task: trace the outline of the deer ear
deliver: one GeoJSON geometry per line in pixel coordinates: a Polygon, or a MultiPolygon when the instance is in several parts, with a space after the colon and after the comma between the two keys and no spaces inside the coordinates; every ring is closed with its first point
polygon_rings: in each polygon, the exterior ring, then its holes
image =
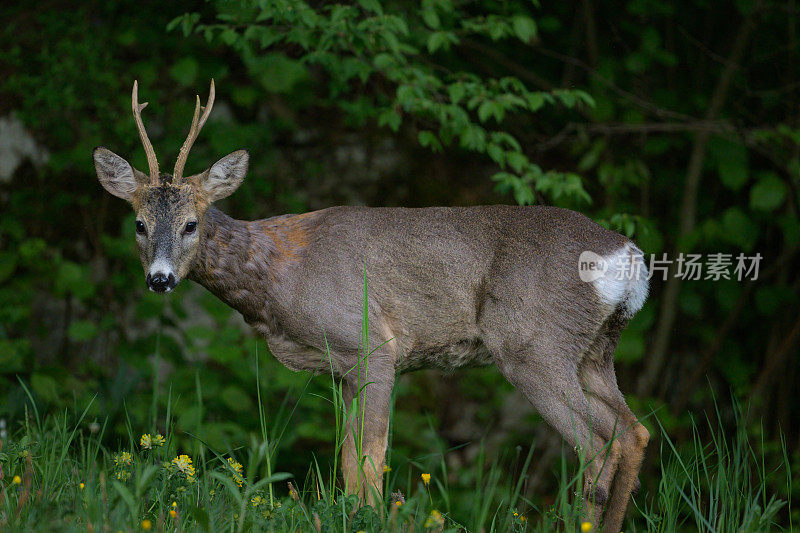
{"type": "Polygon", "coordinates": [[[248,170],[249,158],[249,152],[246,150],[238,150],[224,157],[217,162],[206,172],[198,176],[199,180],[199,186],[206,195],[209,201],[213,202],[226,197],[233,193],[241,184],[248,170]]]}
{"type": "Polygon", "coordinates": [[[146,176],[132,167],[126,160],[103,147],[96,147],[93,152],[94,164],[98,178],[102,186],[110,193],[129,202],[133,201],[133,195],[142,183],[146,180],[146,176]]]}

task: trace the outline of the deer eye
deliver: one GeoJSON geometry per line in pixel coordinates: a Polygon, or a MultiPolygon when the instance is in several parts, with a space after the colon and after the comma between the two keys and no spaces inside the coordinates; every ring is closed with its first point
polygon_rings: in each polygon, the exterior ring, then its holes
{"type": "Polygon", "coordinates": [[[186,223],[185,232],[186,234],[190,234],[194,232],[196,228],[197,224],[197,222],[193,221],[186,223]]]}
{"type": "Polygon", "coordinates": [[[146,231],[144,223],[141,221],[137,220],[135,224],[136,224],[136,233],[140,235],[145,235],[146,231]]]}

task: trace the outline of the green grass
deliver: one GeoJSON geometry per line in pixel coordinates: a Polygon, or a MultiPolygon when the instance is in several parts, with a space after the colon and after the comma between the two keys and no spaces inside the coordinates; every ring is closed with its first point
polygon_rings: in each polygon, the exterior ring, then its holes
{"type": "MultiPolygon", "coordinates": [[[[551,506],[539,508],[526,498],[524,487],[534,450],[502,460],[480,453],[474,465],[474,487],[454,493],[449,486],[445,450],[435,450],[427,457],[395,463],[386,477],[385,504],[381,510],[360,506],[355,498],[342,493],[335,469],[322,470],[319,460],[310,465],[303,479],[293,479],[274,463],[280,433],[267,428],[267,413],[262,412],[262,432],[245,447],[220,454],[198,439],[192,459],[195,470],[191,479],[172,462],[183,450],[177,449],[169,432],[163,445],[144,449],[138,432],[156,434],[143,427],[117,450],[102,446],[104,428],[85,432],[81,411],[40,419],[33,403],[26,418],[1,445],[0,460],[0,526],[8,530],[113,531],[138,531],[149,524],[152,530],[223,531],[412,531],[533,531],[578,531],[582,514],[580,466],[564,455],[557,473],[559,489],[551,506]],[[228,457],[243,465],[239,471],[231,467],[228,457]],[[424,484],[419,474],[430,473],[430,484],[424,484]],[[398,494],[402,494],[404,503],[397,507],[398,494]],[[521,472],[512,478],[507,472],[521,472]]],[[[769,476],[784,476],[791,485],[785,448],[782,462],[768,467],[752,446],[741,422],[735,434],[727,434],[717,420],[707,419],[702,426],[695,424],[692,446],[680,451],[662,430],[660,444],[649,452],[659,454],[662,468],[656,492],[637,495],[625,531],[763,531],[790,530],[792,524],[778,524],[780,517],[790,517],[789,502],[767,492],[769,476]],[[705,443],[699,438],[701,428],[712,437],[705,443]]]]}
{"type": "MultiPolygon", "coordinates": [[[[270,412],[264,405],[260,388],[257,384],[259,431],[233,450],[216,450],[198,435],[174,435],[173,398],[169,395],[163,415],[159,411],[160,400],[155,392],[148,427],[136,427],[127,419],[127,439],[113,447],[104,446],[106,426],[84,421],[90,406],[42,418],[33,395],[24,387],[29,399],[26,415],[0,443],[0,528],[12,531],[163,531],[397,531],[580,531],[585,512],[581,496],[582,464],[563,454],[554,475],[558,489],[545,507],[528,498],[529,470],[537,448],[498,457],[488,455],[483,446],[473,462],[457,478],[473,480],[470,486],[451,487],[447,455],[454,452],[443,445],[422,456],[411,458],[394,457],[390,446],[382,508],[361,506],[356,497],[343,494],[337,459],[345,436],[345,421],[354,417],[358,402],[345,406],[339,382],[331,377],[328,397],[287,399],[277,412],[270,412]],[[281,445],[286,428],[297,421],[297,406],[303,401],[330,401],[336,427],[333,457],[316,457],[300,477],[282,471],[277,452],[291,453],[281,445]],[[143,433],[156,440],[157,427],[167,428],[161,443],[142,446],[143,433]]],[[[753,443],[746,420],[735,405],[734,432],[727,430],[718,411],[700,423],[693,421],[690,445],[680,447],[670,439],[655,413],[649,418],[659,426],[647,454],[659,456],[659,482],[643,483],[656,489],[638,495],[630,506],[625,532],[653,531],[745,532],[791,530],[791,468],[785,444],[767,457],[764,442],[753,443]],[[774,487],[785,487],[781,497],[774,487]]],[[[362,321],[363,364],[369,364],[368,323],[362,321]]],[[[198,377],[193,408],[203,413],[203,384],[198,377]]],[[[352,425],[358,450],[363,436],[362,427],[352,425]]]]}
{"type": "MultiPolygon", "coordinates": [[[[9,530],[120,531],[151,530],[230,531],[272,530],[277,531],[577,531],[585,514],[580,493],[582,465],[563,455],[556,476],[558,489],[550,505],[541,508],[526,497],[526,484],[535,446],[523,455],[518,449],[512,457],[489,457],[482,447],[466,478],[474,479],[472,488],[451,488],[446,455],[454,451],[443,448],[413,459],[389,459],[393,469],[386,473],[383,509],[360,506],[356,498],[343,493],[337,470],[346,419],[353,417],[358,404],[345,405],[338,381],[331,379],[328,400],[334,412],[336,443],[333,457],[314,460],[300,480],[282,472],[275,461],[285,429],[292,423],[298,403],[320,399],[301,397],[271,417],[262,403],[258,386],[260,432],[239,449],[217,451],[197,436],[189,435],[192,450],[178,449],[188,441],[167,431],[162,443],[142,446],[142,433],[157,439],[156,427],[174,428],[172,398],[168,398],[163,418],[154,406],[149,427],[134,428],[128,420],[128,440],[112,449],[102,444],[106,427],[84,422],[90,407],[42,418],[31,393],[25,418],[0,445],[0,526],[9,530]],[[177,461],[183,454],[191,455],[192,463],[177,461]],[[423,482],[422,473],[430,474],[429,483],[423,482]]],[[[625,531],[791,531],[791,471],[785,443],[774,466],[767,464],[764,442],[753,444],[737,407],[733,433],[726,430],[719,412],[699,423],[693,421],[691,444],[680,449],[653,415],[659,431],[648,453],[658,455],[661,467],[655,491],[639,495],[631,506],[625,531]],[[786,489],[783,499],[769,489],[782,481],[786,489]]],[[[195,403],[202,413],[203,387],[198,378],[195,403]]],[[[361,439],[361,428],[354,426],[356,440],[361,439]]]]}

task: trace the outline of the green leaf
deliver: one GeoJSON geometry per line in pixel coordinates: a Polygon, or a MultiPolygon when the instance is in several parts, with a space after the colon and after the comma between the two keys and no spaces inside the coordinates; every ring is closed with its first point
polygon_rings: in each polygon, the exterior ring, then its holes
{"type": "Polygon", "coordinates": [[[506,160],[510,167],[516,172],[520,173],[524,167],[528,165],[528,160],[527,156],[522,153],[518,151],[513,151],[506,154],[506,160]]]}
{"type": "Polygon", "coordinates": [[[758,227],[744,212],[743,210],[737,207],[729,208],[724,214],[722,219],[723,231],[723,238],[729,242],[738,246],[747,251],[751,250],[757,240],[759,232],[758,227]]]}
{"type": "Polygon", "coordinates": [[[182,21],[185,18],[186,14],[184,14],[174,18],[167,24],[166,29],[167,32],[173,31],[182,21]]]}
{"type": "Polygon", "coordinates": [[[98,327],[94,323],[87,320],[78,320],[72,322],[69,326],[67,332],[68,336],[72,341],[79,342],[84,342],[93,339],[97,334],[98,327]]]}
{"type": "Polygon", "coordinates": [[[430,7],[430,8],[422,10],[422,16],[423,20],[428,27],[432,29],[438,29],[441,25],[439,17],[434,8],[430,7]]]}
{"type": "Polygon", "coordinates": [[[460,145],[464,148],[479,152],[483,152],[485,148],[486,136],[485,130],[477,125],[471,124],[462,131],[460,141],[460,145]]]}
{"type": "Polygon", "coordinates": [[[402,121],[402,116],[392,108],[382,111],[378,117],[378,124],[380,127],[387,126],[393,131],[396,132],[398,131],[402,121]]]}
{"type": "Polygon", "coordinates": [[[537,35],[537,27],[534,20],[524,15],[516,15],[512,21],[512,25],[515,35],[523,42],[527,44],[537,35]]]}
{"type": "Polygon", "coordinates": [[[380,2],[377,0],[359,0],[359,4],[364,10],[368,11],[373,12],[379,15],[383,15],[383,9],[380,2]]]}
{"type": "Polygon", "coordinates": [[[89,279],[87,269],[75,263],[68,261],[63,261],[56,273],[55,288],[56,293],[62,296],[70,292],[79,299],[83,301],[95,293],[95,284],[89,279]]]}
{"type": "Polygon", "coordinates": [[[445,34],[447,32],[441,32],[437,31],[430,34],[427,41],[427,48],[429,53],[433,54],[440,48],[446,45],[447,41],[445,34]]]}
{"type": "Polygon", "coordinates": [[[435,152],[441,152],[443,148],[441,143],[434,133],[430,131],[424,130],[419,132],[418,137],[418,141],[421,146],[429,148],[435,152]]]}
{"type": "Polygon", "coordinates": [[[503,38],[506,34],[508,29],[505,23],[495,17],[496,18],[490,18],[487,25],[488,33],[492,40],[497,41],[503,38]]]}
{"type": "Polygon", "coordinates": [[[494,108],[496,104],[490,100],[486,100],[479,106],[478,111],[478,116],[481,122],[486,122],[494,113],[494,108]]]}
{"type": "Polygon", "coordinates": [[[596,108],[596,102],[594,98],[589,94],[584,91],[580,90],[574,90],[573,92],[578,99],[583,102],[588,106],[592,108],[596,108]]]}
{"type": "Polygon", "coordinates": [[[266,91],[281,93],[290,93],[296,85],[308,77],[308,70],[303,64],[296,60],[292,59],[281,53],[270,53],[253,59],[249,62],[248,66],[266,91]]]}
{"type": "Polygon", "coordinates": [[[385,53],[377,54],[373,60],[373,65],[376,69],[381,70],[386,70],[397,65],[397,61],[391,54],[385,53]]]}
{"type": "Polygon", "coordinates": [[[542,92],[537,92],[526,95],[527,104],[530,111],[535,112],[539,110],[546,102],[545,96],[542,92]]]}
{"type": "Polygon", "coordinates": [[[576,95],[573,91],[567,90],[556,90],[552,92],[556,97],[560,99],[563,105],[568,108],[573,108],[576,104],[578,99],[576,95]]]}
{"type": "Polygon", "coordinates": [[[725,187],[735,191],[740,189],[747,182],[749,175],[749,169],[748,152],[746,148],[742,143],[733,141],[726,138],[718,137],[714,137],[709,144],[709,151],[712,159],[716,165],[720,180],[725,187]]]}
{"type": "Polygon", "coordinates": [[[184,87],[189,87],[195,85],[199,71],[199,66],[196,59],[190,57],[186,57],[179,60],[173,64],[169,71],[171,78],[184,87]]]}
{"type": "Polygon", "coordinates": [[[775,173],[765,172],[762,176],[752,188],[750,192],[750,207],[757,210],[771,211],[781,206],[786,198],[786,185],[775,173]]]}
{"type": "Polygon", "coordinates": [[[486,150],[487,154],[493,160],[499,165],[503,167],[505,163],[505,151],[498,145],[493,143],[489,143],[486,150]]]}
{"type": "Polygon", "coordinates": [[[466,93],[466,89],[463,83],[453,83],[448,88],[448,92],[450,99],[453,104],[458,104],[462,99],[466,93]]]}
{"type": "Polygon", "coordinates": [[[51,376],[39,373],[34,373],[31,377],[31,386],[34,392],[43,399],[49,402],[56,402],[58,399],[58,382],[51,376]]]}

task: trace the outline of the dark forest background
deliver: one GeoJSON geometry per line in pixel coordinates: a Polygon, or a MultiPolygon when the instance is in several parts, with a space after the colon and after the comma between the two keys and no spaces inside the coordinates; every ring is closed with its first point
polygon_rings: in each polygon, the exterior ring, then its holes
{"type": "MultiPolygon", "coordinates": [[[[143,116],[163,167],[170,168],[190,123],[195,93],[205,100],[210,77],[216,80],[217,104],[190,157],[188,173],[200,171],[234,149],[249,148],[252,166],[242,188],[220,206],[235,218],[259,218],[335,205],[412,206],[512,203],[552,204],[576,209],[633,238],[648,255],[695,253],[762,254],[758,280],[652,280],[650,299],[625,332],[616,355],[621,388],[654,436],[652,450],[664,430],[679,444],[694,439],[691,422],[718,411],[723,424],[735,425],[735,404],[743,407],[746,429],[766,454],[778,454],[784,437],[797,475],[800,423],[798,344],[800,337],[800,220],[800,4],[788,1],[670,2],[655,0],[553,2],[424,0],[419,2],[365,0],[350,4],[283,2],[46,2],[4,5],[0,45],[0,417],[10,428],[24,419],[29,388],[43,412],[83,409],[96,394],[85,425],[107,423],[110,444],[146,430],[170,402],[177,439],[197,435],[222,450],[246,444],[258,427],[256,363],[263,402],[272,420],[286,422],[278,456],[280,468],[300,475],[314,457],[329,457],[333,436],[333,411],[323,397],[330,381],[284,369],[235,313],[197,286],[184,282],[168,298],[148,293],[135,249],[133,215],[127,204],[103,192],[94,174],[90,151],[100,144],[130,159],[140,169],[147,167],[130,111],[130,86],[138,78],[140,99],[150,103],[143,116]]],[[[454,484],[465,482],[481,442],[495,455],[537,443],[529,493],[546,501],[561,443],[493,368],[446,375],[427,370],[402,377],[398,388],[392,445],[397,458],[444,450],[454,484]]],[[[641,478],[646,489],[657,484],[659,464],[650,460],[641,478]]]]}

